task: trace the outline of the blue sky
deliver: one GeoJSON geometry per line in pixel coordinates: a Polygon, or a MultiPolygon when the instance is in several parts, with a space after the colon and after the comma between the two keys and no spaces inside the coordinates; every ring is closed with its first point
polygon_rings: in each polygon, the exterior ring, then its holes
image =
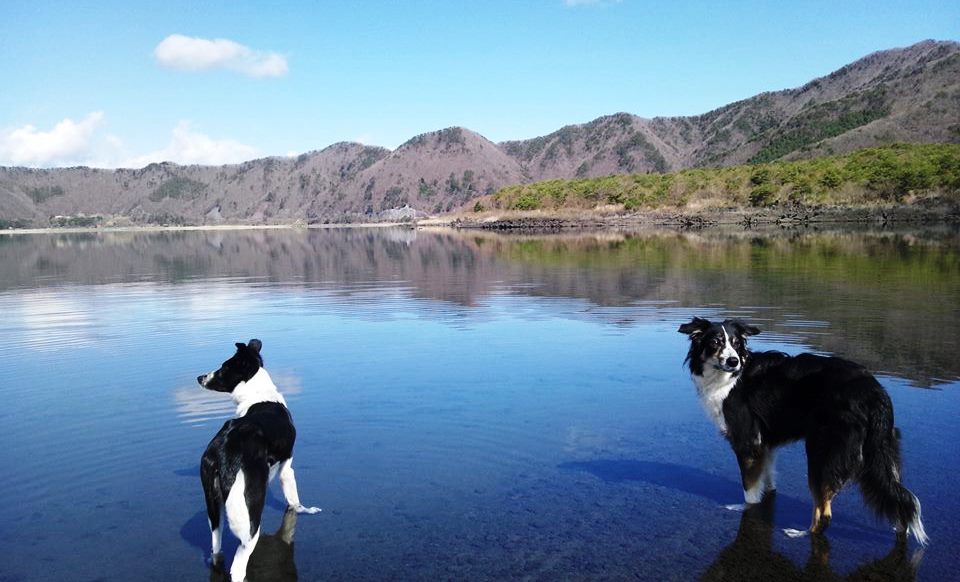
{"type": "Polygon", "coordinates": [[[876,50],[910,45],[923,39],[960,40],[960,1],[854,2],[725,2],[606,0],[247,2],[50,2],[4,2],[0,34],[0,165],[129,167],[167,159],[181,163],[229,163],[257,157],[294,154],[322,148],[339,141],[356,141],[393,148],[417,134],[458,124],[496,141],[530,138],[621,110],[645,117],[698,114],[760,92],[795,87],[876,50]]]}

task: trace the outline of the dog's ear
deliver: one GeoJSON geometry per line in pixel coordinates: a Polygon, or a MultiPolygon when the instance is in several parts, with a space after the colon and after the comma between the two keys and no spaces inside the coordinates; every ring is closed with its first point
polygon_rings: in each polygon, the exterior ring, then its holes
{"type": "Polygon", "coordinates": [[[684,324],[679,327],[678,332],[686,334],[692,339],[704,333],[710,326],[711,322],[705,319],[697,317],[695,317],[688,323],[684,324]]]}
{"type": "Polygon", "coordinates": [[[759,334],[761,330],[758,327],[750,325],[738,320],[734,320],[732,323],[739,333],[746,336],[751,336],[759,334]]]}
{"type": "Polygon", "coordinates": [[[246,344],[245,344],[241,342],[236,342],[235,345],[238,351],[246,347],[246,344]]]}
{"type": "Polygon", "coordinates": [[[248,347],[252,349],[258,354],[260,353],[262,346],[262,342],[258,339],[253,338],[247,343],[248,347]]]}

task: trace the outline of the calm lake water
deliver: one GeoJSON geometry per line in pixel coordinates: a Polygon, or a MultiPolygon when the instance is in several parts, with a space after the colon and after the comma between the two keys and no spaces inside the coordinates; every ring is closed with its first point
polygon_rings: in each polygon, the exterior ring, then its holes
{"type": "MultiPolygon", "coordinates": [[[[294,550],[268,537],[251,563],[276,579],[325,580],[670,579],[859,579],[880,571],[897,579],[956,580],[960,501],[955,482],[960,450],[960,237],[956,230],[917,232],[663,233],[532,236],[352,229],[0,235],[0,420],[4,433],[0,455],[0,581],[208,580],[209,537],[198,476],[199,456],[233,408],[227,397],[202,391],[194,379],[233,354],[233,342],[261,338],[266,366],[288,399],[299,432],[295,461],[302,500],[325,511],[296,521],[294,550]],[[903,437],[905,482],[921,499],[932,544],[923,555],[895,551],[893,532],[866,512],[857,489],[847,488],[836,502],[827,544],[788,538],[781,529],[807,527],[811,513],[802,446],[792,446],[779,455],[780,488],[765,517],[723,509],[743,500],[734,456],[703,413],[684,367],[685,338],[675,329],[692,316],[745,318],[763,329],[753,348],[842,354],[872,367],[891,394],[903,437]]],[[[282,493],[275,482],[264,518],[264,534],[277,532],[283,517],[282,493]]],[[[237,544],[226,535],[228,557],[237,544]]]]}

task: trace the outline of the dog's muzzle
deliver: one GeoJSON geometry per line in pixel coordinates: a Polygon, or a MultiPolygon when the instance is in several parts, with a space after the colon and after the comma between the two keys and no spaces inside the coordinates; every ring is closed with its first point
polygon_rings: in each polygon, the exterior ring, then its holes
{"type": "Polygon", "coordinates": [[[728,357],[719,361],[716,367],[721,370],[726,372],[733,373],[739,372],[741,368],[742,361],[737,357],[728,357]]]}

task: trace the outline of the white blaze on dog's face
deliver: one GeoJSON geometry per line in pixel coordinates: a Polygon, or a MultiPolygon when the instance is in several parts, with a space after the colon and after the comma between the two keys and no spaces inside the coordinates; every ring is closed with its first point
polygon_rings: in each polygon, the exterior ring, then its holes
{"type": "Polygon", "coordinates": [[[723,336],[722,343],[719,337],[714,339],[716,346],[721,348],[717,356],[717,365],[721,370],[732,373],[738,372],[742,366],[744,354],[741,354],[739,350],[743,347],[743,342],[737,335],[731,334],[731,330],[727,330],[727,324],[720,325],[723,336]]]}

